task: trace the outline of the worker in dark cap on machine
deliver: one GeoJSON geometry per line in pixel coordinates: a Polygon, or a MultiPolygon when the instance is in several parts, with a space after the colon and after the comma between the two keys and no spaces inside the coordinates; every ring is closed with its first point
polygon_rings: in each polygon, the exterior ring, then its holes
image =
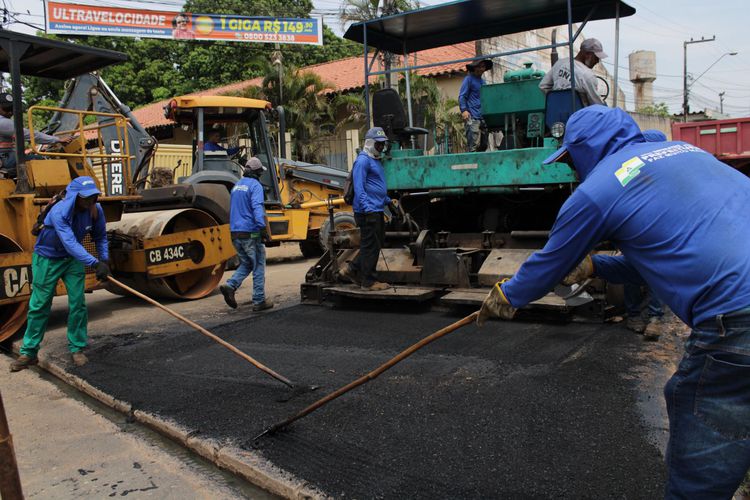
{"type": "Polygon", "coordinates": [[[266,230],[266,218],[264,204],[265,199],[263,186],[260,182],[260,176],[266,168],[258,157],[251,157],[244,168],[243,178],[232,188],[230,202],[230,230],[233,244],[238,254],[240,265],[229,280],[219,288],[228,306],[238,308],[235,293],[245,279],[252,273],[253,280],[252,311],[262,311],[273,307],[273,303],[265,298],[265,266],[266,254],[264,241],[267,237],[266,230]]]}
{"type": "Polygon", "coordinates": [[[465,123],[465,128],[467,143],[467,150],[470,152],[482,151],[486,149],[487,145],[487,130],[484,124],[482,116],[480,97],[480,90],[484,83],[482,76],[484,72],[493,69],[493,62],[488,59],[479,61],[475,61],[466,65],[467,74],[462,83],[459,94],[459,106],[462,117],[465,123]]]}
{"type": "MultiPolygon", "coordinates": [[[[606,104],[597,91],[597,79],[592,69],[603,59],[608,57],[604,51],[601,42],[594,38],[587,38],[581,44],[580,49],[574,60],[575,68],[576,91],[578,91],[584,106],[595,104],[606,104]]],[[[561,57],[546,74],[541,81],[539,87],[545,94],[553,90],[563,90],[570,89],[571,70],[568,57],[561,57]]]]}
{"type": "MultiPolygon", "coordinates": [[[[0,170],[5,178],[15,178],[17,174],[17,162],[15,150],[15,131],[13,119],[13,98],[11,94],[5,93],[0,93],[0,170]]],[[[39,144],[68,144],[73,140],[73,136],[62,138],[38,132],[34,132],[34,141],[39,144]]],[[[30,136],[28,129],[24,129],[24,137],[27,141],[30,136]]],[[[32,157],[27,156],[27,159],[32,157]]]]}

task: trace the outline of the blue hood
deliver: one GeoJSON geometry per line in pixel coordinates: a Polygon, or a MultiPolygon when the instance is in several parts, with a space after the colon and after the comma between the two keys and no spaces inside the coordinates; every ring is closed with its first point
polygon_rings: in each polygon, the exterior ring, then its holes
{"type": "Polygon", "coordinates": [[[582,182],[601,160],[631,144],[645,142],[643,135],[637,124],[626,112],[619,108],[611,108],[601,105],[592,105],[575,112],[568,121],[562,147],[543,162],[547,164],[557,161],[567,152],[570,156],[574,167],[582,182]]]}
{"type": "Polygon", "coordinates": [[[668,140],[666,136],[662,131],[655,129],[649,129],[641,131],[646,142],[665,142],[668,140]]]}
{"type": "Polygon", "coordinates": [[[98,203],[89,210],[75,212],[75,201],[78,196],[87,197],[100,194],[95,180],[90,177],[83,176],[75,179],[67,186],[65,198],[52,206],[49,210],[44,220],[44,225],[35,243],[34,252],[44,257],[56,259],[72,257],[86,265],[91,266],[96,265],[100,261],[108,261],[108,251],[106,231],[106,221],[102,208],[98,203]],[[87,234],[91,234],[92,238],[96,244],[98,258],[89,253],[81,244],[87,234]]]}
{"type": "MultiPolygon", "coordinates": [[[[59,203],[65,206],[64,213],[70,213],[74,206],[76,197],[80,195],[82,197],[88,197],[94,195],[100,195],[101,193],[97,186],[96,182],[93,178],[86,176],[82,176],[76,178],[70,182],[66,188],[66,194],[64,199],[59,203]]],[[[45,218],[44,224],[48,224],[48,222],[45,218]]]]}

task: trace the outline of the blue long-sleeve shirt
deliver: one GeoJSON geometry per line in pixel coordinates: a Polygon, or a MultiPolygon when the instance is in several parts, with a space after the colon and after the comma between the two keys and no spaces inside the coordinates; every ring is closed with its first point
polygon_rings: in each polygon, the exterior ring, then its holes
{"type": "Polygon", "coordinates": [[[208,141],[204,143],[204,151],[210,151],[208,152],[219,151],[226,151],[229,156],[236,154],[240,149],[239,147],[226,148],[221,145],[217,143],[208,141]]]}
{"type": "Polygon", "coordinates": [[[353,166],[352,171],[354,194],[353,210],[358,213],[379,212],[384,212],[384,206],[391,202],[387,194],[387,188],[384,170],[381,162],[371,157],[364,152],[360,152],[357,157],[353,166]]]}
{"type": "Polygon", "coordinates": [[[479,119],[482,117],[480,97],[480,90],[484,83],[483,79],[473,74],[468,74],[463,81],[459,93],[459,107],[461,112],[468,111],[472,118],[479,119]]]}
{"type": "Polygon", "coordinates": [[[624,111],[592,105],[574,114],[567,126],[565,142],[582,182],[561,208],[546,245],[527,260],[511,280],[501,286],[513,307],[521,307],[547,293],[600,241],[611,241],[624,255],[619,257],[594,256],[594,267],[596,276],[615,282],[645,282],[687,325],[694,326],[713,317],[750,306],[750,223],[750,179],[696,147],[682,142],[646,142],[637,126],[624,111]]]}
{"type": "Polygon", "coordinates": [[[232,189],[230,197],[230,231],[235,232],[258,232],[266,227],[264,203],[264,193],[263,188],[259,181],[253,177],[242,177],[232,189]]]}
{"type": "Polygon", "coordinates": [[[75,200],[78,195],[88,196],[99,193],[94,180],[89,177],[82,176],[75,179],[67,186],[65,198],[53,206],[48,213],[43,222],[44,226],[35,243],[34,252],[44,257],[57,259],[62,258],[72,257],[89,266],[95,266],[100,260],[104,262],[108,261],[108,248],[106,234],[106,221],[102,207],[97,203],[94,211],[96,215],[92,217],[92,210],[76,211],[75,206],[75,200]],[[99,259],[90,254],[81,243],[85,236],[90,233],[95,243],[99,259]]]}

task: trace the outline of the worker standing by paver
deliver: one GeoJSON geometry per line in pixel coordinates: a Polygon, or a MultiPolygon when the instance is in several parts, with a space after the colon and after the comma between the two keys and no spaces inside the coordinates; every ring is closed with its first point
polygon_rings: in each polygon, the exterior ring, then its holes
{"type": "Polygon", "coordinates": [[[264,241],[266,230],[266,218],[264,206],[264,191],[259,179],[261,174],[266,168],[258,157],[251,157],[244,168],[243,177],[232,189],[230,203],[230,227],[232,242],[238,254],[240,265],[229,280],[219,287],[226,303],[233,308],[238,308],[235,293],[245,279],[252,273],[253,278],[253,292],[252,297],[253,311],[260,311],[272,308],[274,304],[265,298],[265,265],[266,255],[264,241]]]}
{"type": "Polygon", "coordinates": [[[384,207],[390,205],[395,209],[395,201],[390,199],[387,194],[387,188],[384,169],[380,160],[388,139],[382,127],[373,127],[366,133],[364,147],[357,157],[352,168],[352,173],[354,194],[353,209],[356,223],[360,230],[360,250],[356,257],[350,264],[342,266],[339,272],[340,276],[352,282],[361,284],[362,289],[370,291],[379,291],[389,289],[389,284],[377,280],[376,268],[385,234],[384,207]]]}
{"type": "Polygon", "coordinates": [[[67,338],[73,361],[79,367],[88,361],[82,350],[87,346],[87,330],[88,318],[84,295],[85,289],[85,266],[95,267],[97,279],[105,280],[109,274],[105,216],[102,208],[97,202],[100,191],[91,177],[83,176],[75,179],[66,187],[65,197],[50,208],[43,222],[43,226],[35,244],[32,259],[32,290],[27,318],[27,326],[20,351],[21,355],[11,365],[10,370],[16,372],[36,363],[40,344],[44,336],[55,291],[58,280],[62,280],[67,290],[68,308],[67,338]],[[98,258],[90,254],[81,243],[87,234],[91,234],[98,254],[98,258]]]}
{"type": "Polygon", "coordinates": [[[474,152],[482,150],[486,148],[487,138],[487,130],[483,122],[480,97],[480,90],[484,83],[482,76],[485,71],[491,70],[493,66],[493,62],[488,59],[479,61],[475,61],[466,65],[467,74],[462,83],[459,93],[459,108],[465,124],[465,130],[467,142],[467,151],[474,152]]]}
{"type": "Polygon", "coordinates": [[[750,466],[750,253],[746,252],[750,241],[750,179],[700,149],[683,142],[647,143],[634,121],[623,110],[591,105],[573,114],[568,123],[563,145],[546,163],[570,159],[582,182],[561,208],[545,247],[531,256],[512,279],[495,285],[485,300],[478,323],[490,316],[512,318],[516,309],[543,296],[564,278],[568,285],[594,275],[613,283],[647,283],[692,330],[683,360],[664,389],[671,430],[666,458],[668,469],[667,499],[731,498],[750,466]],[[623,252],[622,256],[587,255],[598,242],[608,240],[623,252]]]}
{"type": "MultiPolygon", "coordinates": [[[[580,93],[584,106],[595,104],[605,104],[597,90],[597,80],[592,70],[599,61],[606,58],[601,42],[594,38],[590,38],[582,41],[579,53],[574,57],[575,71],[576,91],[580,93]]],[[[571,70],[568,57],[559,59],[545,75],[538,86],[545,94],[553,90],[563,90],[570,89],[571,70]]]]}

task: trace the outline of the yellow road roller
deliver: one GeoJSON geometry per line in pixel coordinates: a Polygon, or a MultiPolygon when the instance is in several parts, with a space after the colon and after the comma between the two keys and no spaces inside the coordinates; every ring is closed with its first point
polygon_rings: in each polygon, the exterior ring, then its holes
{"type": "MultiPolygon", "coordinates": [[[[23,141],[15,141],[16,168],[13,172],[0,166],[0,273],[4,281],[0,293],[0,342],[18,332],[24,323],[32,279],[31,262],[35,238],[31,231],[39,216],[73,178],[85,175],[95,178],[103,194],[99,200],[106,215],[111,268],[116,278],[149,295],[171,298],[196,299],[211,293],[220,282],[226,261],[235,255],[228,226],[217,221],[227,221],[228,191],[221,185],[177,185],[153,189],[144,189],[150,159],[156,143],[132,118],[130,112],[93,72],[105,66],[127,60],[126,54],[0,30],[0,71],[11,73],[15,136],[21,138],[25,120],[30,147],[27,153],[23,141]],[[33,106],[23,115],[21,75],[72,81],[59,107],[33,106]],[[33,123],[48,118],[45,133],[74,139],[64,146],[37,145],[33,123]]],[[[87,291],[102,286],[89,268],[86,283],[87,291]]],[[[96,251],[91,241],[84,241],[84,245],[94,256],[96,251]]],[[[64,284],[58,283],[57,294],[65,294],[64,284]]]]}

